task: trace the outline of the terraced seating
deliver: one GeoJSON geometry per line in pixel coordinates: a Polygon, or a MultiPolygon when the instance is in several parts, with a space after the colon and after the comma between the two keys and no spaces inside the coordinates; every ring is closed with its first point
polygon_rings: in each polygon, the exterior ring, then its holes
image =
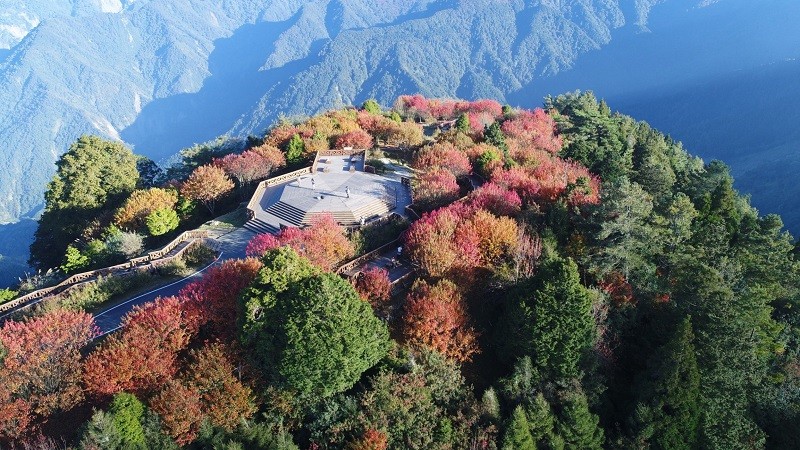
{"type": "Polygon", "coordinates": [[[306,212],[282,201],[278,201],[269,207],[264,211],[273,215],[286,222],[298,227],[303,225],[306,212]]]}
{"type": "Polygon", "coordinates": [[[245,223],[244,228],[259,234],[263,234],[268,233],[273,234],[278,233],[279,229],[257,218],[254,218],[245,223]]]}

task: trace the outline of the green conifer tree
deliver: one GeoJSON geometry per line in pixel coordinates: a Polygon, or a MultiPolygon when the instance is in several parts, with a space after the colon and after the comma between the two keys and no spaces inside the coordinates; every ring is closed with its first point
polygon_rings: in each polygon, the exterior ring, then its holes
{"type": "Polygon", "coordinates": [[[464,133],[468,133],[470,130],[470,124],[468,115],[465,112],[459,115],[456,121],[455,126],[456,129],[464,133]]]}
{"type": "Polygon", "coordinates": [[[526,286],[521,287],[508,303],[505,313],[506,324],[503,329],[499,344],[508,359],[528,355],[532,357],[535,367],[544,378],[555,380],[566,380],[579,376],[579,364],[586,351],[592,344],[594,337],[594,324],[591,314],[591,301],[588,291],[581,285],[577,266],[572,260],[553,256],[543,263],[534,279],[526,286]]]}
{"type": "Polygon", "coordinates": [[[590,412],[585,394],[579,388],[566,394],[562,402],[562,410],[557,425],[557,432],[564,442],[564,448],[570,450],[580,450],[602,449],[604,438],[603,430],[598,426],[599,420],[598,416],[590,412]]]}
{"type": "Polygon", "coordinates": [[[114,396],[109,408],[112,420],[122,438],[123,442],[127,448],[145,448],[145,434],[141,423],[145,409],[144,405],[132,394],[122,392],[114,396]]]}
{"type": "Polygon", "coordinates": [[[678,450],[695,448],[698,426],[701,414],[700,403],[700,377],[693,342],[694,338],[690,319],[686,317],[679,324],[674,334],[664,347],[652,357],[645,375],[644,386],[639,388],[640,405],[637,409],[637,427],[638,441],[649,441],[651,449],[671,449],[678,450]],[[648,412],[644,413],[643,408],[648,408],[648,412]]]}
{"type": "Polygon", "coordinates": [[[540,448],[558,448],[557,440],[554,434],[555,424],[555,418],[549,404],[542,394],[538,393],[534,398],[530,405],[526,406],[526,412],[528,419],[530,432],[534,440],[540,448]]]}
{"type": "Polygon", "coordinates": [[[286,160],[288,165],[296,165],[302,162],[305,151],[305,145],[302,139],[299,134],[294,134],[287,145],[286,152],[286,160]]]}
{"type": "Polygon", "coordinates": [[[533,437],[530,431],[530,426],[525,411],[521,406],[517,406],[513,412],[509,423],[506,428],[502,443],[502,450],[536,450],[536,445],[533,437]]]}

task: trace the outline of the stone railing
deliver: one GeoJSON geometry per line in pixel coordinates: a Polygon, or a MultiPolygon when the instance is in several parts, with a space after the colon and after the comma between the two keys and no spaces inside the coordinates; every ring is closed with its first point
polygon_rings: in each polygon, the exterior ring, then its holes
{"type": "Polygon", "coordinates": [[[311,174],[313,166],[310,166],[271,178],[265,180],[259,183],[247,206],[248,214],[251,219],[253,218],[265,190],[269,187],[291,181],[303,175],[311,174]]]}
{"type": "Polygon", "coordinates": [[[366,153],[368,149],[356,149],[347,147],[342,149],[334,149],[322,150],[318,152],[317,156],[349,156],[355,154],[362,153],[366,153]]]}
{"type": "Polygon", "coordinates": [[[365,162],[369,153],[369,149],[354,149],[350,147],[347,147],[342,149],[331,149],[318,151],[313,162],[311,170],[312,173],[316,173],[319,162],[321,157],[330,156],[351,156],[363,153],[363,158],[365,162]]]}
{"type": "Polygon", "coordinates": [[[399,237],[392,241],[354,259],[345,263],[336,269],[336,273],[341,275],[366,262],[376,258],[388,250],[396,247],[401,242],[399,237]]]}
{"type": "Polygon", "coordinates": [[[310,174],[312,173],[311,166],[300,169],[278,176],[268,179],[264,181],[266,187],[269,187],[285,183],[293,180],[303,175],[310,174]]]}
{"type": "Polygon", "coordinates": [[[162,258],[182,243],[189,240],[203,239],[208,237],[208,231],[192,230],[182,233],[160,250],[150,252],[145,256],[134,258],[124,263],[91,271],[75,274],[67,278],[56,285],[31,292],[1,305],[0,306],[0,313],[5,313],[34,300],[38,300],[47,296],[62,292],[78,284],[102,275],[107,275],[119,271],[134,268],[143,264],[152,262],[159,259],[166,260],[172,260],[175,256],[183,253],[188,246],[180,250],[177,254],[167,258],[162,258]]]}
{"type": "MultiPolygon", "coordinates": [[[[39,298],[44,299],[45,297],[60,296],[67,293],[76,288],[92,283],[97,282],[100,276],[111,274],[116,270],[123,269],[127,270],[132,269],[128,264],[121,264],[121,265],[105,268],[94,272],[95,276],[88,279],[84,279],[57,290],[55,289],[39,298]]],[[[156,268],[167,265],[177,259],[182,258],[184,254],[194,245],[194,241],[188,245],[182,248],[174,254],[170,256],[154,260],[148,261],[150,268],[156,268]]],[[[25,303],[19,306],[23,308],[35,305],[40,302],[35,302],[31,303],[25,303]]],[[[134,272],[130,271],[118,275],[122,277],[128,276],[134,272]]],[[[141,271],[147,270],[146,266],[141,266],[135,269],[141,271]]],[[[5,318],[9,313],[0,317],[0,319],[5,318]]],[[[7,310],[0,309],[0,312],[7,312],[7,310]]]]}

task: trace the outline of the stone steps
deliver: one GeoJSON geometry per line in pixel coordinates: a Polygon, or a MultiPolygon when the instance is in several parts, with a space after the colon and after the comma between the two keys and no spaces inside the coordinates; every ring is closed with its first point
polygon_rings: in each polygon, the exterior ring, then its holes
{"type": "Polygon", "coordinates": [[[256,218],[254,218],[245,223],[244,228],[259,234],[275,234],[279,232],[279,229],[272,225],[256,218]]]}
{"type": "Polygon", "coordinates": [[[305,212],[297,208],[287,204],[282,201],[278,201],[266,209],[265,212],[274,216],[294,226],[300,227],[305,223],[304,221],[306,214],[305,212]]]}

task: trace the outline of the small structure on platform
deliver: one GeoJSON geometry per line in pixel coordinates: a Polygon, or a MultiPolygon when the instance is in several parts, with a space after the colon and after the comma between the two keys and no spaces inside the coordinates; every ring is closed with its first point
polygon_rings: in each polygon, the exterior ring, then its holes
{"type": "Polygon", "coordinates": [[[246,227],[258,232],[276,232],[282,227],[291,226],[302,227],[311,223],[315,217],[324,214],[331,214],[336,222],[344,226],[359,226],[394,212],[403,214],[405,207],[412,202],[408,187],[402,182],[399,176],[381,175],[365,172],[366,151],[347,148],[340,150],[329,150],[318,153],[311,167],[262,182],[248,206],[251,218],[246,227]]]}

